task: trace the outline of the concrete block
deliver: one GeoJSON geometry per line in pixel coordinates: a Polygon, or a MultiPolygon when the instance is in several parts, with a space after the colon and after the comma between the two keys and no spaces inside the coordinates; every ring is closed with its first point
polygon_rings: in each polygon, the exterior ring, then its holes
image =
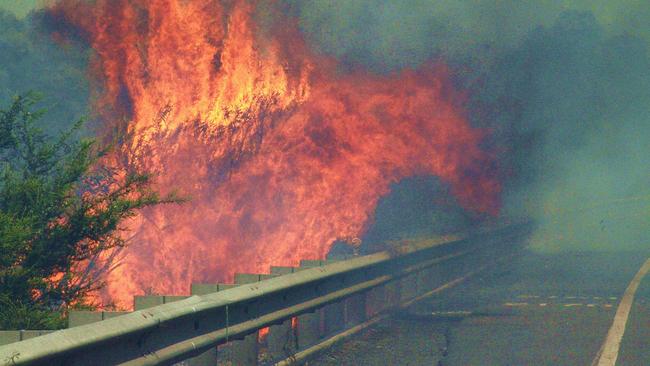
{"type": "Polygon", "coordinates": [[[68,319],[68,328],[79,326],[92,323],[99,321],[108,319],[123,315],[131,313],[127,311],[99,311],[77,310],[73,310],[69,312],[68,319]]]}
{"type": "Polygon", "coordinates": [[[21,340],[21,336],[20,331],[16,330],[0,330],[0,345],[3,345],[12,343],[17,342],[21,340]]]}
{"type": "Polygon", "coordinates": [[[270,274],[281,275],[289,274],[294,272],[295,267],[281,266],[271,266],[270,270],[270,274]]]}
{"type": "Polygon", "coordinates": [[[164,296],[154,295],[146,295],[142,296],[138,295],[134,297],[134,309],[137,311],[164,304],[164,296]]]}
{"type": "Polygon", "coordinates": [[[260,281],[260,274],[240,273],[236,273],[234,277],[234,280],[235,284],[246,284],[258,282],[260,281]]]}
{"type": "Polygon", "coordinates": [[[188,298],[188,296],[178,295],[146,295],[142,296],[134,296],[134,310],[141,310],[156,306],[181,300],[188,298]]]}
{"type": "Polygon", "coordinates": [[[321,261],[322,263],[322,265],[326,265],[331,264],[345,260],[350,258],[331,258],[333,259],[329,259],[321,261]]]}
{"type": "Polygon", "coordinates": [[[275,277],[279,276],[275,274],[260,274],[259,276],[259,280],[261,281],[275,277]]]}
{"type": "Polygon", "coordinates": [[[186,299],[188,298],[188,296],[178,295],[167,295],[163,296],[163,303],[169,303],[186,299]]]}
{"type": "Polygon", "coordinates": [[[110,319],[119,316],[128,314],[131,312],[125,311],[103,311],[102,314],[103,320],[110,319]]]}
{"type": "Polygon", "coordinates": [[[233,288],[239,286],[235,284],[227,284],[219,283],[218,286],[219,291],[222,291],[233,288]]]}
{"type": "Polygon", "coordinates": [[[24,340],[37,337],[46,334],[53,332],[53,330],[21,330],[20,333],[21,340],[24,340]]]}
{"type": "Polygon", "coordinates": [[[192,283],[191,286],[191,295],[204,295],[216,292],[220,291],[219,290],[218,284],[214,283],[192,283]]]}
{"type": "Polygon", "coordinates": [[[3,345],[13,343],[32,338],[53,332],[55,330],[0,330],[0,345],[3,345]]]}
{"type": "Polygon", "coordinates": [[[318,267],[323,265],[323,261],[321,260],[301,260],[300,263],[300,267],[310,268],[311,267],[318,267]]]}
{"type": "Polygon", "coordinates": [[[101,311],[79,310],[71,310],[68,315],[68,328],[79,326],[92,323],[103,320],[103,314],[101,311]]]}

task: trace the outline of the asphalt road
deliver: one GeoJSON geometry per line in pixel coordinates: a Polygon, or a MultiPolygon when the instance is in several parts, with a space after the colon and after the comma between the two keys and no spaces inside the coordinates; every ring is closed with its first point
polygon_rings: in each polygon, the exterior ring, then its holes
{"type": "MultiPolygon", "coordinates": [[[[427,299],[339,345],[308,365],[442,365],[446,366],[491,365],[591,365],[606,337],[621,297],[637,270],[649,256],[650,252],[575,252],[555,254],[540,254],[525,252],[508,264],[485,273],[471,281],[436,297],[427,299]]],[[[620,349],[617,365],[650,366],[650,279],[646,278],[637,291],[620,349]]]]}

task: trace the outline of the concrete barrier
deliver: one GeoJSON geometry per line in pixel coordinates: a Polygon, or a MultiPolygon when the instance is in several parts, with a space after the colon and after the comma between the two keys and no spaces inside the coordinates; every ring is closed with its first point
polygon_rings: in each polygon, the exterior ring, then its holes
{"type": "Polygon", "coordinates": [[[70,310],[68,316],[68,328],[73,327],[79,326],[96,322],[130,313],[131,312],[125,311],[101,311],[79,310],[70,310]]]}
{"type": "Polygon", "coordinates": [[[138,295],[134,297],[134,310],[141,310],[168,303],[170,303],[188,298],[188,296],[166,295],[138,295]]]}
{"type": "Polygon", "coordinates": [[[29,339],[36,337],[54,332],[54,330],[0,330],[0,345],[8,344],[17,342],[29,339]]]}

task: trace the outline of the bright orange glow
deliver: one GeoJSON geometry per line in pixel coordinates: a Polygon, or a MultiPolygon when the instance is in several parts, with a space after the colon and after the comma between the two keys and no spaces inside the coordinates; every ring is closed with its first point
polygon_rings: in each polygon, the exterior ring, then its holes
{"type": "Polygon", "coordinates": [[[266,339],[269,333],[269,327],[263,327],[265,328],[260,328],[258,332],[258,340],[260,343],[265,342],[266,339]]]}
{"type": "Polygon", "coordinates": [[[60,2],[51,12],[82,30],[96,53],[91,68],[98,82],[96,106],[107,121],[125,120],[128,135],[118,151],[123,165],[156,171],[158,188],[164,191],[176,186],[193,199],[183,206],[168,206],[146,210],[130,224],[135,234],[132,244],[122,252],[122,264],[109,275],[103,299],[128,307],[132,296],[146,290],[167,294],[187,294],[190,282],[227,281],[237,272],[267,272],[270,265],[297,265],[300,259],[323,258],[334,239],[361,236],[368,226],[379,198],[388,193],[391,184],[412,175],[436,175],[452,187],[452,192],[463,206],[481,213],[497,212],[500,185],[492,173],[492,157],[478,147],[486,131],[470,128],[463,110],[464,97],[451,84],[448,69],[441,63],[384,77],[364,72],[338,73],[335,62],[310,53],[291,19],[267,16],[274,21],[261,22],[252,3],[238,0],[227,6],[211,0],[96,0],[92,5],[78,0],[60,2]]]}

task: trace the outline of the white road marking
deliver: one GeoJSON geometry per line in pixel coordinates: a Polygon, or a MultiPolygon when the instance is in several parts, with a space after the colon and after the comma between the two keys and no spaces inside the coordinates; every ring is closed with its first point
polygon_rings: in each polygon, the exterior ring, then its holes
{"type": "Polygon", "coordinates": [[[583,306],[583,304],[581,303],[571,303],[569,304],[565,304],[564,307],[574,307],[583,306]]]}
{"type": "Polygon", "coordinates": [[[613,323],[599,352],[593,362],[591,366],[614,366],[618,356],[620,345],[625,329],[629,315],[634,296],[642,279],[650,269],[650,257],[642,266],[629,284],[620,302],[615,315],[613,323]]]}

